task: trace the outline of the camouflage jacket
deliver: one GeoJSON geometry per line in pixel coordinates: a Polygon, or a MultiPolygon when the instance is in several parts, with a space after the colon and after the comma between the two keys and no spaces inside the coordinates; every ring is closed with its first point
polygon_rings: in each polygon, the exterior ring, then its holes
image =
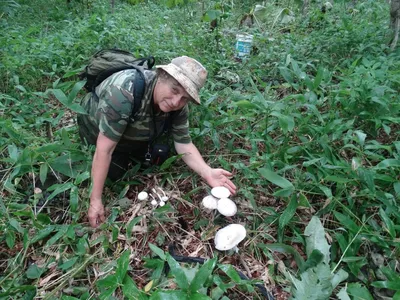
{"type": "MultiPolygon", "coordinates": [[[[122,71],[112,75],[106,79],[96,88],[96,92],[98,99],[91,93],[87,95],[82,101],[82,105],[89,115],[78,115],[78,122],[81,136],[85,138],[89,144],[96,144],[97,137],[100,132],[117,143],[116,151],[130,152],[135,151],[136,146],[142,146],[150,141],[152,141],[162,133],[165,123],[169,117],[169,113],[160,112],[154,115],[152,104],[153,102],[152,98],[156,80],[156,75],[155,71],[144,70],[145,88],[140,108],[136,114],[132,117],[132,112],[134,100],[133,92],[135,76],[139,76],[136,70],[132,69],[122,71]]],[[[180,110],[173,113],[170,123],[172,136],[175,142],[182,143],[190,143],[189,126],[188,119],[189,111],[188,104],[180,110]]]]}

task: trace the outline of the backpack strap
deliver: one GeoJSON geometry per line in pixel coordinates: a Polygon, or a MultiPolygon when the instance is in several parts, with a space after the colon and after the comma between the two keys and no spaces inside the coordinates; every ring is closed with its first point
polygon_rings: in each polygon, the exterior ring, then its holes
{"type": "Polygon", "coordinates": [[[139,77],[135,78],[134,85],[134,102],[132,111],[131,116],[133,118],[135,114],[139,111],[141,104],[142,99],[144,95],[145,87],[145,80],[143,72],[138,68],[136,68],[138,76],[139,77]]]}

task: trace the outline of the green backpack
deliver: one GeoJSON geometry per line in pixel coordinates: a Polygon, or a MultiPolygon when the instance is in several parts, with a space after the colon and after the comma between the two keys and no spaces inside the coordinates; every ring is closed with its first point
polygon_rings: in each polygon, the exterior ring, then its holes
{"type": "Polygon", "coordinates": [[[120,71],[128,69],[135,69],[139,71],[140,76],[137,77],[134,84],[134,105],[133,112],[136,112],[140,105],[141,100],[142,100],[145,87],[145,80],[143,70],[151,70],[155,63],[155,59],[151,56],[144,58],[137,58],[132,54],[130,52],[118,49],[107,49],[105,50],[100,50],[91,57],[89,63],[79,75],[80,79],[82,80],[86,79],[87,81],[84,87],[88,92],[92,92],[95,96],[95,88],[104,80],[113,74],[120,71]]]}

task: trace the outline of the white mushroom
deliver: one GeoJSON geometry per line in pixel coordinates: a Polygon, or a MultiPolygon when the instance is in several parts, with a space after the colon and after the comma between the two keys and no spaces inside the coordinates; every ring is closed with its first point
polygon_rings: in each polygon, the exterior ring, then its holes
{"type": "Polygon", "coordinates": [[[219,212],[220,213],[225,216],[229,217],[235,215],[237,211],[237,207],[235,203],[231,200],[228,198],[223,198],[218,201],[217,208],[219,212]]]}
{"type": "Polygon", "coordinates": [[[164,201],[160,201],[160,204],[159,202],[160,207],[162,207],[166,204],[165,203],[164,201]]]}
{"type": "Polygon", "coordinates": [[[221,229],[216,233],[214,243],[215,241],[215,248],[222,251],[229,250],[235,248],[246,236],[246,230],[244,226],[239,224],[231,224],[221,229]]]}
{"type": "Polygon", "coordinates": [[[217,199],[211,195],[204,197],[202,201],[203,206],[208,209],[217,209],[218,203],[218,199],[217,199]]]}
{"type": "Polygon", "coordinates": [[[221,186],[219,187],[214,187],[211,191],[211,193],[214,197],[219,199],[224,198],[228,198],[231,194],[229,190],[225,187],[221,186]]]}
{"type": "Polygon", "coordinates": [[[154,207],[155,206],[159,203],[155,200],[152,200],[151,203],[154,207]]]}
{"type": "Polygon", "coordinates": [[[138,195],[138,199],[142,201],[144,201],[148,199],[148,193],[144,191],[140,192],[138,195]]]}

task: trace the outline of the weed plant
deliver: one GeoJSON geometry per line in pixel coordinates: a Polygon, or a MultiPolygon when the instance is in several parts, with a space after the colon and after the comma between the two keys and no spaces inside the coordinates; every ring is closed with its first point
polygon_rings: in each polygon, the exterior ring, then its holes
{"type": "Polygon", "coordinates": [[[0,38],[0,295],[0,299],[90,299],[212,299],[263,298],[256,284],[263,283],[276,297],[298,299],[329,299],[333,293],[339,299],[399,299],[400,166],[399,109],[399,51],[390,52],[387,46],[390,38],[388,4],[384,1],[336,2],[332,9],[323,13],[319,1],[311,4],[305,16],[295,0],[264,3],[266,19],[259,19],[251,27],[239,26],[241,17],[252,12],[256,1],[222,1],[184,2],[169,9],[163,1],[146,1],[133,6],[126,2],[117,2],[112,15],[109,1],[73,1],[69,6],[63,1],[21,1],[3,1],[0,5],[0,24],[3,34],[0,38]],[[129,50],[139,56],[154,55],[160,65],[181,54],[198,58],[209,69],[209,79],[202,93],[202,105],[191,108],[191,132],[194,142],[211,166],[221,166],[235,173],[234,181],[239,189],[236,198],[240,213],[229,221],[207,213],[198,205],[209,189],[175,157],[159,169],[132,169],[123,181],[108,185],[105,195],[108,220],[97,230],[89,229],[87,215],[92,148],[80,145],[75,118],[80,109],[79,100],[85,95],[77,75],[91,54],[100,49],[114,47],[129,50]],[[214,252],[212,239],[217,228],[232,222],[245,224],[249,235],[240,247],[239,254],[214,252]],[[158,184],[171,193],[173,200],[155,211],[135,200],[137,192],[158,184]],[[238,32],[253,33],[254,41],[251,57],[241,61],[235,59],[235,37],[238,32]],[[180,264],[166,251],[173,241],[184,255],[210,258],[204,265],[180,264]],[[322,292],[306,296],[304,287],[322,292]],[[239,272],[246,272],[253,280],[241,279],[239,272]],[[291,15],[290,22],[283,22],[283,14],[291,15]],[[215,17],[217,28],[209,26],[215,17]]]}

